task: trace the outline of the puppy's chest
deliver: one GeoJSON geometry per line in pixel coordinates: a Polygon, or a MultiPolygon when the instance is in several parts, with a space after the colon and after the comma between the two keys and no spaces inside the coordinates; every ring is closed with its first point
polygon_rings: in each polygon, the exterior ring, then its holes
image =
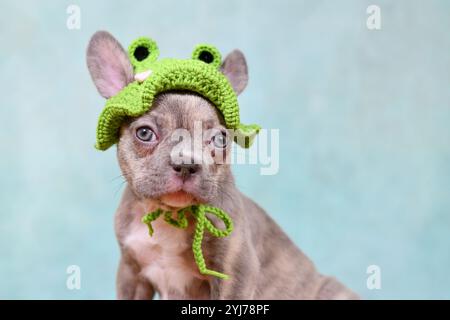
{"type": "Polygon", "coordinates": [[[199,273],[193,257],[191,244],[192,238],[192,227],[185,229],[180,229],[168,224],[162,218],[152,222],[154,231],[153,236],[149,235],[147,226],[138,219],[132,222],[128,233],[123,242],[125,247],[132,255],[141,268],[141,275],[149,280],[156,288],[160,294],[162,299],[173,298],[192,298],[193,292],[195,296],[201,293],[194,289],[203,285],[200,283],[206,279],[199,273]]]}

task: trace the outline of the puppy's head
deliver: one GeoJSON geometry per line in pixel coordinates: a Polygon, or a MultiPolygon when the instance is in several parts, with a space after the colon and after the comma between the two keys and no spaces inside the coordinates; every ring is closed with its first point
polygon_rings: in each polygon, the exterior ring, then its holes
{"type": "MultiPolygon", "coordinates": [[[[137,118],[131,118],[122,125],[117,149],[120,166],[124,176],[136,195],[145,199],[157,199],[167,206],[177,208],[184,207],[197,202],[212,203],[227,194],[227,188],[234,183],[228,162],[232,140],[230,132],[225,128],[223,119],[217,108],[204,98],[192,92],[166,92],[156,97],[149,112],[137,118]]],[[[91,39],[87,53],[87,63],[93,80],[100,94],[106,98],[113,96],[133,80],[133,69],[126,53],[118,42],[108,32],[98,32],[91,39]]],[[[244,90],[248,79],[247,67],[243,54],[236,49],[228,55],[221,66],[221,70],[229,80],[238,95],[244,90]]]]}

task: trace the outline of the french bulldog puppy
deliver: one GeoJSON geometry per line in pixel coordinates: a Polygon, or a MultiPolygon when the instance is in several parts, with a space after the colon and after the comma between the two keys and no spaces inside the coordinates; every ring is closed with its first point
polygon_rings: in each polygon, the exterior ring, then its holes
{"type": "MultiPolygon", "coordinates": [[[[122,299],[151,299],[157,291],[162,299],[357,299],[357,295],[333,278],[321,275],[312,263],[296,246],[264,210],[235,187],[229,163],[222,159],[229,157],[232,140],[221,115],[211,103],[197,94],[186,92],[169,92],[158,95],[149,112],[137,118],[129,119],[121,128],[117,151],[118,162],[127,184],[115,217],[115,229],[121,253],[121,257],[117,277],[117,298],[122,299]],[[233,218],[234,229],[230,236],[223,238],[216,238],[206,233],[202,245],[207,267],[228,274],[231,279],[225,280],[200,274],[194,260],[191,246],[195,221],[190,216],[188,229],[179,229],[166,223],[162,218],[153,222],[154,234],[150,237],[146,225],[140,221],[144,215],[158,208],[177,210],[199,202],[221,208],[233,218]],[[201,149],[197,155],[190,145],[173,139],[173,131],[183,129],[201,141],[201,149]],[[192,161],[206,153],[214,160],[207,163],[196,161],[181,164],[173,161],[172,150],[179,147],[192,161]],[[200,124],[203,130],[195,130],[195,124],[200,124]]],[[[109,99],[133,80],[133,69],[126,53],[118,42],[108,32],[97,32],[90,41],[87,52],[87,64],[94,83],[102,96],[109,99]]],[[[248,77],[246,61],[242,53],[235,49],[224,60],[221,70],[229,80],[236,93],[240,94],[247,85],[248,77]]],[[[217,227],[221,227],[221,222],[210,217],[217,227]]]]}

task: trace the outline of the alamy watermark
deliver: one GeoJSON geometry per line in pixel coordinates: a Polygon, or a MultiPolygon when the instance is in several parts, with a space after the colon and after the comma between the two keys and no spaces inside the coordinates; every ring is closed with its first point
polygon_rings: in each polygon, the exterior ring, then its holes
{"type": "Polygon", "coordinates": [[[380,290],[381,288],[381,268],[377,265],[369,265],[367,268],[366,273],[369,275],[366,281],[366,283],[367,289],[372,290],[380,290]]]}
{"type": "Polygon", "coordinates": [[[225,131],[226,133],[219,129],[215,128],[204,130],[201,121],[195,121],[193,131],[181,128],[173,131],[170,138],[171,142],[176,144],[172,147],[170,155],[172,164],[235,164],[239,165],[241,164],[260,165],[260,175],[274,175],[278,173],[279,169],[279,129],[261,129],[258,134],[251,139],[242,136],[237,132],[231,129],[225,131]],[[246,149],[237,146],[231,142],[233,141],[239,142],[237,144],[243,145],[250,142],[252,140],[251,147],[246,149]],[[220,137],[220,145],[216,143],[220,137]]]}
{"type": "Polygon", "coordinates": [[[66,272],[67,275],[66,284],[67,289],[72,290],[80,290],[81,288],[81,268],[77,265],[71,265],[67,267],[66,272]]]}
{"type": "Polygon", "coordinates": [[[372,30],[380,30],[381,28],[381,9],[379,6],[375,5],[371,5],[367,7],[366,12],[368,15],[366,22],[366,25],[367,29],[372,30]]]}
{"type": "Polygon", "coordinates": [[[79,30],[81,27],[81,10],[79,6],[77,5],[72,5],[74,4],[67,6],[66,12],[68,15],[66,22],[66,27],[70,30],[79,30]]]}

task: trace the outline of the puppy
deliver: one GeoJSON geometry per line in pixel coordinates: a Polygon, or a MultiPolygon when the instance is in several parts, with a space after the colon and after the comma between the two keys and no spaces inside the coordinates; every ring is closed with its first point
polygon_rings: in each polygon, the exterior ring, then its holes
{"type": "MultiPolygon", "coordinates": [[[[157,291],[162,299],[354,299],[358,296],[333,278],[321,275],[310,260],[305,256],[261,207],[240,192],[235,185],[228,159],[232,142],[231,135],[225,127],[223,117],[210,102],[197,94],[186,92],[165,92],[156,97],[149,112],[137,118],[130,119],[122,125],[117,150],[118,162],[127,184],[115,217],[115,229],[121,253],[117,279],[117,298],[122,299],[151,299],[157,291]],[[174,211],[200,202],[223,209],[234,221],[234,230],[230,236],[218,239],[206,233],[202,245],[207,267],[230,275],[230,279],[226,280],[200,274],[192,253],[192,244],[194,220],[190,215],[188,229],[178,229],[159,219],[153,222],[154,234],[151,238],[146,225],[140,221],[144,215],[158,208],[174,211]],[[189,133],[193,140],[200,141],[201,148],[194,151],[190,143],[172,138],[179,129],[189,133]],[[181,164],[173,160],[173,148],[180,150],[190,161],[181,164]],[[207,154],[213,161],[195,161],[207,154]]],[[[113,96],[133,80],[133,69],[123,47],[107,32],[98,32],[92,38],[87,49],[87,64],[93,80],[99,92],[106,98],[113,96]]],[[[228,55],[223,62],[221,70],[228,79],[236,93],[240,94],[247,85],[248,78],[246,62],[242,53],[236,49],[228,55]]],[[[212,221],[220,228],[221,222],[211,217],[212,221]]]]}

